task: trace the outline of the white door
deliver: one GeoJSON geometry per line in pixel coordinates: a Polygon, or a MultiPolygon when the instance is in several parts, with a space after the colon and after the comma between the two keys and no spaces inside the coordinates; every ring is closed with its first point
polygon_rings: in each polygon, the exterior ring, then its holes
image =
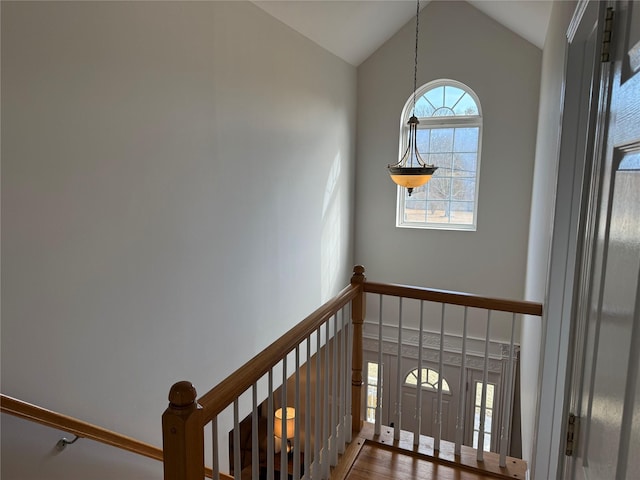
{"type": "MultiPolygon", "coordinates": [[[[565,464],[567,478],[588,479],[640,479],[640,383],[638,379],[640,343],[640,1],[613,3],[613,32],[610,61],[602,67],[602,93],[598,105],[596,127],[587,141],[593,148],[591,169],[585,169],[594,181],[585,183],[587,199],[583,220],[584,240],[576,296],[574,335],[576,339],[571,397],[571,410],[579,419],[575,424],[574,451],[565,464]]],[[[605,21],[606,5],[601,5],[595,37],[599,39],[605,21]]]]}
{"type": "MultiPolygon", "coordinates": [[[[431,385],[423,384],[421,395],[421,402],[422,404],[420,409],[421,417],[420,429],[421,435],[435,437],[437,428],[438,392],[431,387],[431,385]]],[[[442,420],[441,439],[452,442],[455,442],[455,414],[457,402],[447,384],[443,390],[442,407],[442,420]]],[[[402,388],[402,393],[403,397],[402,402],[403,413],[402,420],[402,429],[411,432],[415,432],[417,427],[416,420],[417,385],[409,385],[405,384],[402,388]]]]}

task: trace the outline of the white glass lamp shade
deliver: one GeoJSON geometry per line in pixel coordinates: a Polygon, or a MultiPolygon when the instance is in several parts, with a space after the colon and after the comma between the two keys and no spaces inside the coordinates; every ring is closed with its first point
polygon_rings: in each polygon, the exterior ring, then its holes
{"type": "Polygon", "coordinates": [[[295,435],[295,408],[291,407],[286,407],[286,414],[282,408],[276,410],[274,416],[274,432],[275,436],[279,438],[283,438],[283,421],[286,421],[286,438],[289,439],[293,438],[295,435]]]}

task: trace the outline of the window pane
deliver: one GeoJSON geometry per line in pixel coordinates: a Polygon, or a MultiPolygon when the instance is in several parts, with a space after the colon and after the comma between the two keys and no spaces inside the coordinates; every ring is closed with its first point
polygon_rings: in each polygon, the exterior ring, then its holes
{"type": "Polygon", "coordinates": [[[454,112],[457,116],[470,115],[479,115],[477,106],[475,102],[469,94],[465,94],[460,100],[453,108],[454,112]]]}
{"type": "Polygon", "coordinates": [[[416,385],[417,387],[417,371],[415,370],[408,374],[405,380],[405,383],[412,385],[416,385]]]}
{"type": "Polygon", "coordinates": [[[406,203],[406,208],[411,209],[419,209],[424,210],[425,206],[425,200],[416,198],[414,199],[412,194],[412,196],[407,198],[406,203]]]}
{"type": "Polygon", "coordinates": [[[367,379],[366,418],[368,422],[375,422],[375,411],[378,401],[378,394],[377,390],[379,366],[376,362],[367,362],[367,379]]]}
{"type": "Polygon", "coordinates": [[[465,92],[459,88],[451,86],[445,86],[445,100],[444,105],[447,107],[452,109],[466,92],[465,92]]]}
{"type": "Polygon", "coordinates": [[[419,187],[414,188],[414,190],[411,197],[406,197],[416,200],[426,200],[427,186],[426,184],[419,187]]]}
{"type": "Polygon", "coordinates": [[[417,118],[427,117],[431,117],[433,114],[435,109],[427,100],[424,95],[416,100],[415,110],[415,114],[417,118]]]}
{"type": "Polygon", "coordinates": [[[494,404],[494,397],[495,385],[491,384],[487,384],[487,400],[486,404],[487,408],[493,408],[494,404]]]}
{"type": "Polygon", "coordinates": [[[448,152],[452,152],[453,150],[454,128],[444,128],[442,129],[431,129],[431,146],[430,151],[431,153],[448,152]]]}
{"type": "Polygon", "coordinates": [[[469,225],[473,224],[474,206],[474,202],[451,202],[450,206],[451,214],[451,222],[458,224],[465,225],[469,225]]]}
{"type": "Polygon", "coordinates": [[[473,201],[475,198],[475,179],[470,179],[452,178],[452,193],[451,197],[455,200],[460,200],[473,201]]]}
{"type": "Polygon", "coordinates": [[[493,410],[491,409],[486,409],[485,420],[485,427],[484,431],[487,433],[491,433],[492,417],[493,410]]]}
{"type": "Polygon", "coordinates": [[[431,154],[428,156],[429,162],[437,166],[438,168],[434,174],[433,178],[444,177],[451,177],[451,168],[453,161],[453,155],[449,153],[445,154],[431,154]]]}
{"type": "Polygon", "coordinates": [[[376,388],[372,386],[369,386],[367,390],[367,403],[368,407],[372,407],[375,408],[377,404],[377,395],[376,388]]]}
{"type": "Polygon", "coordinates": [[[448,200],[450,195],[451,178],[437,178],[434,176],[428,184],[428,200],[448,200]]]}
{"type": "Polygon", "coordinates": [[[428,100],[431,105],[437,109],[444,105],[444,88],[443,86],[432,89],[425,93],[424,97],[428,100]]]}
{"type": "Polygon", "coordinates": [[[478,141],[479,127],[474,127],[470,128],[455,128],[455,138],[454,147],[453,151],[458,152],[477,152],[478,145],[478,141]]]}
{"type": "Polygon", "coordinates": [[[427,201],[427,221],[434,223],[449,223],[449,202],[445,201],[427,201]]]}
{"type": "Polygon", "coordinates": [[[367,416],[366,420],[367,422],[374,423],[375,421],[375,409],[367,408],[367,416]]]}
{"type": "Polygon", "coordinates": [[[418,150],[421,154],[424,153],[428,153],[430,148],[430,139],[431,129],[418,129],[417,132],[417,138],[416,136],[418,150]]]}
{"type": "Polygon", "coordinates": [[[482,396],[482,382],[476,382],[475,397],[475,401],[474,405],[479,406],[477,407],[481,406],[482,396]]]}
{"type": "Polygon", "coordinates": [[[425,201],[408,204],[405,208],[404,215],[405,222],[423,222],[427,221],[426,212],[427,205],[425,201]]]}
{"type": "Polygon", "coordinates": [[[453,169],[452,176],[460,176],[473,177],[475,182],[476,171],[477,167],[477,153],[456,153],[453,157],[453,169]]]}
{"type": "Polygon", "coordinates": [[[378,369],[378,364],[373,362],[368,362],[368,381],[369,385],[377,385],[378,369]]]}

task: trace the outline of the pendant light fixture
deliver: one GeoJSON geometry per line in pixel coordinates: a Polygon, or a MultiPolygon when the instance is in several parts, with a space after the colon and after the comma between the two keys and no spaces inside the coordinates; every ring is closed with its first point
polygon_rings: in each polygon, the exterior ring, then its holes
{"type": "Polygon", "coordinates": [[[418,150],[417,143],[417,127],[419,122],[415,114],[417,82],[418,46],[420,0],[417,0],[415,45],[413,99],[413,106],[412,115],[408,122],[409,128],[407,146],[406,150],[397,163],[388,165],[388,169],[392,180],[399,186],[407,188],[409,197],[414,189],[427,183],[431,178],[437,168],[433,165],[428,165],[422,158],[418,150]]]}

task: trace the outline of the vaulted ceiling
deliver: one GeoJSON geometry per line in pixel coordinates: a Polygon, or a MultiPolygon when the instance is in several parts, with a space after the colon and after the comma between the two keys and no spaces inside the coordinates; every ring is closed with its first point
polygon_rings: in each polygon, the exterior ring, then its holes
{"type": "MultiPolygon", "coordinates": [[[[361,63],[411,19],[415,16],[416,2],[407,0],[255,0],[254,3],[265,11],[324,48],[356,67],[361,63]]],[[[543,48],[552,4],[552,0],[468,0],[470,4],[538,47],[543,48]]],[[[421,1],[421,9],[429,2],[421,1]]]]}

